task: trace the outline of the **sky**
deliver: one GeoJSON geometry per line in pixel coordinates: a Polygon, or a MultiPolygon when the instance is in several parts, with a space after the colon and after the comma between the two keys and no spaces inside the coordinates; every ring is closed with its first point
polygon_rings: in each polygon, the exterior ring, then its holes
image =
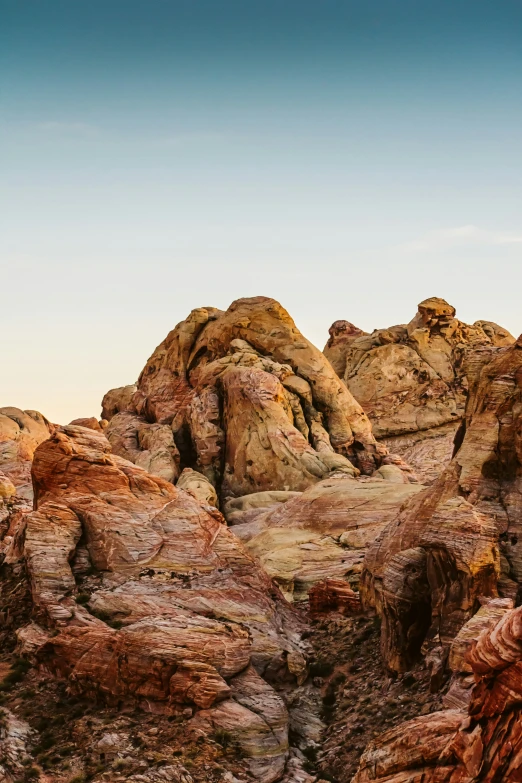
{"type": "Polygon", "coordinates": [[[194,307],[211,305],[225,309],[236,297],[262,295],[278,298],[308,338],[322,349],[333,321],[344,317],[367,331],[411,320],[421,299],[439,295],[454,305],[461,320],[494,319],[516,335],[522,332],[522,0],[135,0],[0,0],[0,404],[39,410],[56,423],[100,413],[100,400],[107,389],[133,382],[155,347],[194,307]]]}

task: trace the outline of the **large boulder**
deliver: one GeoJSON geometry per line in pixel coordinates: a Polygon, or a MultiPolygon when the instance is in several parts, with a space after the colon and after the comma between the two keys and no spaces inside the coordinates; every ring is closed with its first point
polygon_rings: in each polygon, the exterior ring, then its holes
{"type": "Polygon", "coordinates": [[[101,431],[71,425],[61,428],[36,450],[33,466],[36,509],[28,515],[15,543],[23,552],[31,585],[36,618],[43,630],[33,655],[43,668],[69,680],[70,689],[114,703],[133,704],[149,711],[171,714],[194,712],[194,729],[205,725],[231,734],[250,760],[255,779],[269,783],[281,777],[288,753],[288,712],[275,687],[302,682],[306,675],[306,644],[301,640],[302,622],[225,524],[220,512],[183,490],[112,453],[110,444],[101,431]]]}
{"type": "Polygon", "coordinates": [[[129,386],[107,393],[103,403],[103,416],[110,420],[106,433],[116,453],[140,465],[140,452],[148,451],[146,469],[171,480],[177,479],[177,467],[195,469],[207,477],[224,499],[264,491],[302,491],[329,475],[333,469],[370,474],[380,465],[386,450],[374,441],[370,421],[322,353],[303,337],[286,311],[276,301],[263,297],[236,300],[226,312],[210,308],[197,308],[167,336],[150,357],[133,392],[129,386]],[[154,457],[161,431],[162,460],[154,457]],[[171,455],[170,474],[165,470],[165,453],[171,455]],[[167,443],[169,430],[174,441],[167,443]]]}
{"type": "Polygon", "coordinates": [[[383,618],[383,651],[386,662],[394,669],[408,668],[423,645],[439,646],[442,658],[447,655],[451,641],[462,625],[479,609],[481,598],[500,596],[515,599],[519,596],[522,576],[522,343],[521,338],[508,347],[485,346],[481,351],[475,351],[472,370],[469,374],[470,395],[457,440],[458,449],[451,462],[436,482],[413,499],[370,547],[366,555],[362,579],[362,598],[366,606],[375,606],[383,618]]]}
{"type": "Polygon", "coordinates": [[[506,330],[491,322],[479,321],[470,326],[455,318],[455,309],[441,298],[431,298],[419,303],[417,314],[410,323],[377,330],[370,334],[364,333],[345,321],[336,321],[330,329],[330,338],[323,351],[371,420],[375,436],[392,451],[401,455],[415,470],[424,484],[434,481],[452,457],[454,435],[464,412],[469,385],[470,352],[484,346],[503,347],[513,344],[514,338],[506,330]]]}

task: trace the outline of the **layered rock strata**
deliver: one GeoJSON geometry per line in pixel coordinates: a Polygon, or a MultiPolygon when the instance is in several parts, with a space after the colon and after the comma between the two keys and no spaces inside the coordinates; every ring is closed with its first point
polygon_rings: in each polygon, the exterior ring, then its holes
{"type": "Polygon", "coordinates": [[[522,768],[522,688],[520,675],[522,663],[522,607],[506,612],[493,628],[485,628],[468,652],[467,663],[475,679],[468,710],[450,710],[420,717],[408,723],[399,725],[370,744],[362,756],[359,770],[352,783],[415,783],[419,781],[426,783],[498,783],[515,783],[520,780],[522,768]]]}
{"type": "Polygon", "coordinates": [[[269,682],[283,689],[302,682],[306,676],[306,648],[301,639],[302,623],[224,523],[215,507],[198,502],[193,495],[113,454],[104,433],[71,424],[61,428],[36,450],[33,466],[36,510],[29,514],[11,549],[11,558],[23,551],[30,580],[38,628],[27,629],[25,643],[41,667],[69,680],[71,689],[114,703],[140,705],[143,709],[170,714],[189,708],[196,725],[204,723],[216,731],[230,732],[248,758],[254,779],[269,783],[282,777],[288,754],[288,715],[285,703],[269,682]]]}
{"type": "Polygon", "coordinates": [[[389,523],[397,518],[404,504],[422,490],[422,485],[407,482],[404,472],[394,466],[387,466],[395,469],[385,478],[377,473],[374,477],[353,478],[339,473],[316,484],[302,493],[288,493],[289,497],[284,497],[282,493],[261,493],[230,501],[224,509],[234,534],[241,539],[271,577],[278,583],[287,599],[291,601],[306,601],[310,590],[316,583],[328,578],[342,579],[357,590],[366,549],[389,523]]]}
{"type": "Polygon", "coordinates": [[[496,597],[517,598],[522,580],[521,535],[522,446],[522,343],[520,339],[508,348],[488,346],[474,353],[474,364],[469,375],[470,395],[458,439],[458,452],[438,480],[411,501],[367,551],[362,581],[365,606],[375,606],[383,618],[383,654],[390,667],[398,670],[407,668],[427,641],[447,654],[450,643],[466,620],[476,612],[483,597],[496,597]]]}
{"type": "Polygon", "coordinates": [[[442,299],[432,298],[419,303],[417,314],[409,324],[376,330],[370,334],[362,332],[348,322],[338,321],[333,324],[324,352],[371,420],[375,436],[392,451],[401,455],[415,470],[424,483],[433,482],[451,458],[455,433],[463,414],[469,387],[469,368],[470,354],[474,349],[486,346],[507,347],[515,340],[506,330],[491,322],[479,321],[470,326],[455,318],[455,309],[442,299]]]}

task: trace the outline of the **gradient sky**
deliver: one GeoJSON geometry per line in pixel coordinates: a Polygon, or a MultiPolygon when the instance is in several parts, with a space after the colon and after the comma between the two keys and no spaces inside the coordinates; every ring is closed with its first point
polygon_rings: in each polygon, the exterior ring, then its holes
{"type": "Polygon", "coordinates": [[[322,348],[331,321],[343,317],[368,330],[410,320],[420,299],[437,294],[454,304],[462,320],[495,319],[517,335],[522,331],[522,0],[139,0],[0,0],[0,211],[1,321],[0,404],[39,409],[55,422],[98,413],[105,390],[134,381],[156,344],[195,306],[227,307],[234,298],[261,294],[278,298],[308,337],[322,348]]]}

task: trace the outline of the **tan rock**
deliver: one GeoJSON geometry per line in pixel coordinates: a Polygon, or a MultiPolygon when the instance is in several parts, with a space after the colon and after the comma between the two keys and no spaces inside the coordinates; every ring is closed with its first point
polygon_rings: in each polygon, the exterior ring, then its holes
{"type": "Polygon", "coordinates": [[[474,353],[470,378],[470,394],[455,456],[438,480],[406,506],[396,523],[390,525],[367,552],[362,582],[363,601],[368,605],[375,605],[383,615],[383,648],[386,659],[393,668],[406,665],[404,641],[416,639],[417,647],[426,635],[447,647],[462,626],[479,609],[481,597],[495,597],[498,586],[506,598],[514,595],[522,577],[520,533],[521,492],[520,403],[520,379],[522,375],[522,352],[520,340],[507,347],[487,347],[474,353]],[[431,630],[419,623],[419,618],[426,615],[426,606],[431,606],[431,630]]]}
{"type": "MultiPolygon", "coordinates": [[[[386,450],[376,444],[368,419],[320,352],[302,336],[286,311],[272,299],[256,297],[235,301],[226,312],[210,308],[198,308],[173,330],[151,356],[139,378],[137,388],[130,402],[127,388],[110,391],[104,399],[102,415],[111,420],[107,436],[116,443],[119,417],[134,414],[146,423],[171,427],[180,456],[181,468],[189,467],[202,473],[221,493],[222,499],[264,491],[299,491],[326,477],[334,470],[369,473],[379,466],[386,450]]],[[[134,446],[125,450],[126,458],[137,460],[134,446]]]]}
{"type": "Polygon", "coordinates": [[[4,487],[4,493],[10,493],[10,486],[14,485],[18,495],[29,503],[32,503],[32,490],[30,472],[33,455],[37,446],[49,437],[54,428],[41,413],[29,410],[25,411],[12,407],[2,407],[0,411],[0,470],[3,476],[2,483],[4,487]]]}
{"type": "Polygon", "coordinates": [[[234,524],[233,531],[256,557],[267,572],[280,586],[288,600],[306,601],[310,587],[326,578],[344,578],[357,587],[366,547],[373,541],[390,521],[397,518],[402,506],[423,488],[417,484],[399,484],[378,478],[364,478],[357,480],[341,475],[317,483],[301,494],[265,511],[261,508],[242,524],[234,524]]]}
{"type": "Polygon", "coordinates": [[[487,346],[491,348],[511,345],[515,340],[506,330],[490,322],[480,321],[469,327],[455,317],[455,309],[443,300],[435,297],[420,303],[417,314],[409,324],[374,331],[371,335],[359,332],[350,323],[345,331],[337,325],[348,322],[336,322],[331,329],[331,336],[324,350],[325,355],[334,363],[339,373],[372,422],[374,434],[391,452],[398,453],[412,466],[422,482],[432,483],[452,457],[453,440],[459,422],[463,416],[469,382],[468,374],[470,355],[476,348],[487,346]]]}

